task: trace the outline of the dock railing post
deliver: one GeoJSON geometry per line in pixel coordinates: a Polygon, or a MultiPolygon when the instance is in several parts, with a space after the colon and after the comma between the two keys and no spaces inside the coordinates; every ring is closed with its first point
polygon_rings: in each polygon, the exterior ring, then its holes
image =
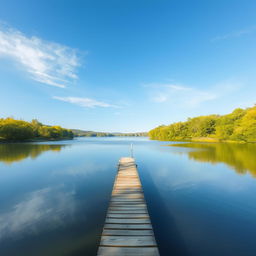
{"type": "Polygon", "coordinates": [[[133,144],[132,142],[130,146],[131,154],[131,158],[135,158],[133,156],[133,144]]]}

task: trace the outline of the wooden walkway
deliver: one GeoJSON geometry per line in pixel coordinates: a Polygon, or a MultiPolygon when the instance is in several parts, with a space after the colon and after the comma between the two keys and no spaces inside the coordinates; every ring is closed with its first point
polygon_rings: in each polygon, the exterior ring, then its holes
{"type": "Polygon", "coordinates": [[[159,256],[159,254],[146,204],[139,176],[137,170],[134,158],[127,158],[120,158],[118,171],[113,188],[112,195],[105,222],[105,223],[97,256],[132,256],[137,255],[144,256],[159,256]]]}

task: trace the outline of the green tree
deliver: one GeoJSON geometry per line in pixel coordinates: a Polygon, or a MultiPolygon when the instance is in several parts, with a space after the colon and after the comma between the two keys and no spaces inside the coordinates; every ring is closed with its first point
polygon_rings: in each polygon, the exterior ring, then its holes
{"type": "Polygon", "coordinates": [[[34,135],[33,130],[33,129],[30,123],[20,120],[15,120],[12,118],[5,118],[7,119],[2,119],[0,123],[0,137],[1,137],[7,140],[24,140],[33,138],[34,135]]]}

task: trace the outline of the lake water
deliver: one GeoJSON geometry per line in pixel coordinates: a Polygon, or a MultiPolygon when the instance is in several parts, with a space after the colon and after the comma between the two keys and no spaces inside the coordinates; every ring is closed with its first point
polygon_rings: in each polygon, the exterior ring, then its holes
{"type": "Polygon", "coordinates": [[[72,141],[18,144],[0,144],[0,256],[85,256],[95,255],[103,226],[119,158],[130,155],[130,143],[134,144],[134,152],[157,242],[162,256],[174,255],[195,256],[235,256],[239,255],[244,256],[256,255],[256,151],[256,144],[241,144],[172,143],[176,146],[167,146],[170,142],[149,141],[145,138],[80,138],[72,141]]]}

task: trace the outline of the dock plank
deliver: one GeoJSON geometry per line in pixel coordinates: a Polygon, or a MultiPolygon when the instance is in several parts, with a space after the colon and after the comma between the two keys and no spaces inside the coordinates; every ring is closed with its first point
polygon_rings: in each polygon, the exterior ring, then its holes
{"type": "Polygon", "coordinates": [[[130,214],[124,213],[108,213],[107,216],[107,218],[124,218],[128,219],[133,218],[139,219],[140,218],[149,218],[148,214],[142,213],[135,213],[137,214],[131,213],[130,214]]]}
{"type": "Polygon", "coordinates": [[[112,235],[119,236],[152,236],[153,234],[152,230],[125,230],[105,229],[102,234],[104,236],[110,235],[114,236],[112,235]]]}
{"type": "Polygon", "coordinates": [[[142,218],[144,219],[138,218],[130,218],[126,219],[122,218],[106,218],[105,223],[122,224],[149,224],[151,223],[149,218],[142,218]]]}
{"type": "Polygon", "coordinates": [[[147,247],[156,246],[156,243],[152,236],[102,236],[101,243],[100,245],[103,246],[119,246],[130,247],[128,246],[137,247],[147,247]]]}
{"type": "Polygon", "coordinates": [[[135,248],[117,247],[101,247],[100,245],[98,252],[98,256],[138,256],[159,256],[159,253],[157,248],[150,247],[148,248],[135,248]]]}
{"type": "Polygon", "coordinates": [[[128,229],[141,230],[152,229],[152,228],[151,224],[111,224],[105,223],[105,224],[104,228],[109,229],[125,229],[130,230],[128,229]]]}
{"type": "Polygon", "coordinates": [[[136,210],[137,211],[133,210],[117,210],[109,209],[108,212],[108,214],[134,214],[132,213],[137,214],[148,214],[147,210],[146,209],[136,210]]]}

